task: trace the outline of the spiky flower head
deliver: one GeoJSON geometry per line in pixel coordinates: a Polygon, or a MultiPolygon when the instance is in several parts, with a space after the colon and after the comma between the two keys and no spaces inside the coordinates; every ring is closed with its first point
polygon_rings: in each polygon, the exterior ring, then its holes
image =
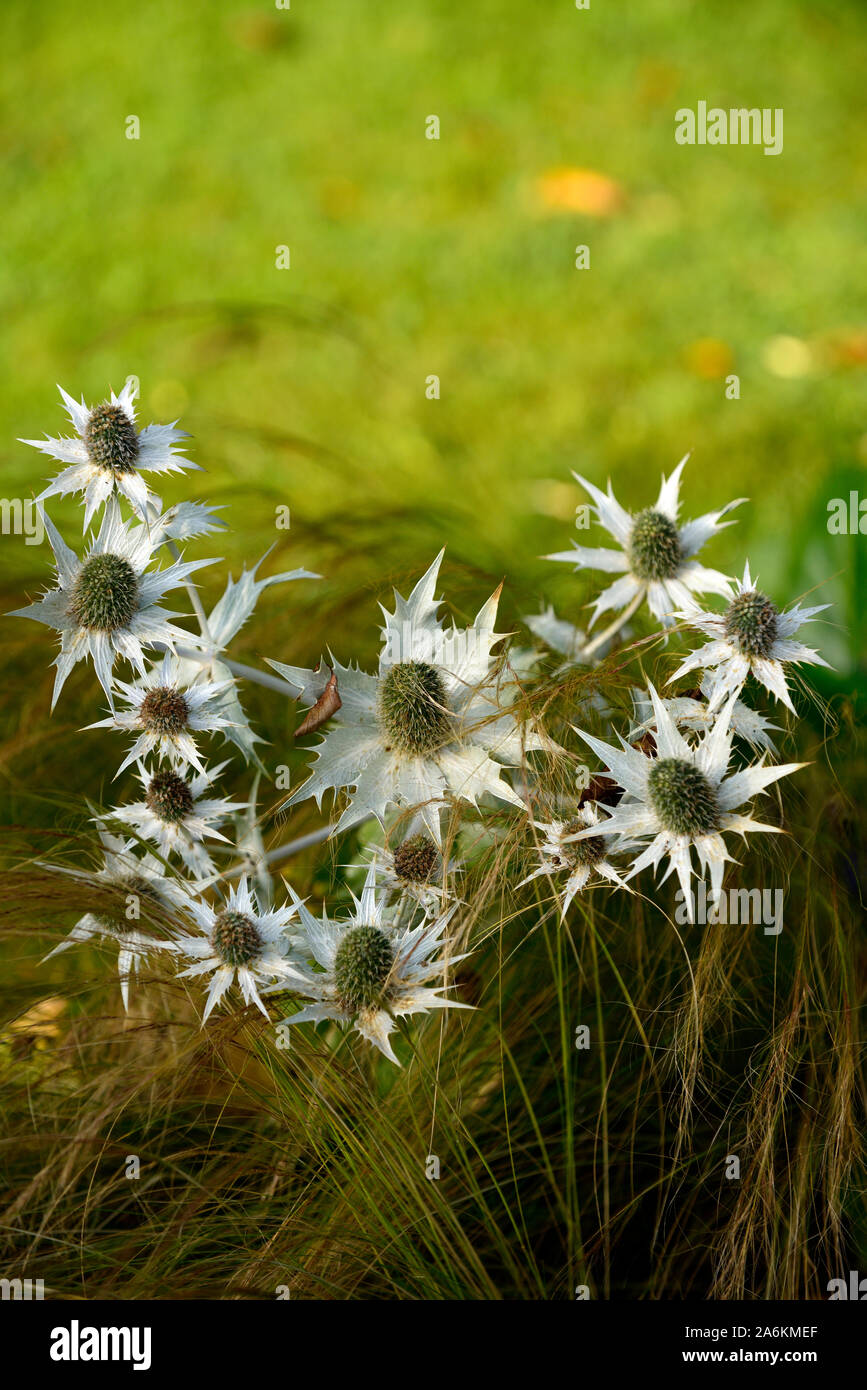
{"type": "Polygon", "coordinates": [[[641,511],[635,516],[628,544],[628,556],[632,573],[638,578],[648,582],[675,578],[680,568],[683,556],[678,527],[674,519],[657,509],[650,507],[641,511]]]}
{"type": "Polygon", "coordinates": [[[108,399],[91,408],[75,400],[59,387],[61,396],[77,437],[21,441],[68,465],[40,494],[39,502],[55,494],[84,493],[84,530],[88,528],[96,511],[113,493],[121,493],[141,517],[145,518],[156,499],[150,497],[143,472],[166,473],[199,468],[178,452],[178,445],[189,436],[172,425],[150,425],[139,431],[134,406],[136,382],[131,378],[118,396],[112,391],[108,399]]]}
{"type": "Polygon", "coordinates": [[[706,541],[732,522],[721,519],[744,499],[731,502],[722,508],[681,525],[678,520],[680,476],[688,455],[666,480],[664,476],[656,503],[633,515],[624,510],[615,498],[609,481],[607,495],[577,473],[573,474],[593,499],[596,518],[616,540],[621,549],[591,548],[575,545],[569,550],[549,555],[548,559],[573,564],[576,569],[598,569],[622,575],[596,598],[590,626],[603,612],[626,608],[645,599],[652,614],[667,625],[673,621],[672,613],[689,601],[690,591],[719,593],[730,597],[730,580],[720,572],[700,565],[694,557],[706,541]]]}
{"type": "Polygon", "coordinates": [[[92,463],[117,475],[132,473],[135,469],[140,455],[139,437],[133,420],[118,401],[106,401],[96,406],[90,411],[84,428],[83,439],[88,457],[92,463]]]}
{"type": "Polygon", "coordinates": [[[389,1038],[397,1018],[440,1008],[471,1006],[442,996],[448,986],[428,984],[435,978],[442,979],[447,968],[466,957],[451,955],[444,934],[457,906],[414,926],[398,927],[391,921],[387,905],[388,892],[377,892],[377,864],[370,865],[360,899],[353,897],[355,912],[346,922],[314,917],[294,894],[302,929],[294,944],[298,957],[311,958],[319,969],[301,968],[288,986],[294,992],[314,1001],[284,1021],[290,1025],[331,1020],[354,1028],[394,1063],[400,1065],[389,1038]]]}
{"type": "Polygon", "coordinates": [[[374,846],[370,849],[380,885],[404,900],[410,900],[418,905],[427,916],[433,916],[442,911],[445,902],[454,897],[453,878],[462,868],[460,861],[452,859],[445,863],[441,849],[425,830],[414,829],[411,821],[409,831],[393,849],[387,846],[374,846]]]}
{"type": "Polygon", "coordinates": [[[414,884],[427,884],[440,861],[440,854],[434,842],[425,833],[418,833],[405,839],[394,852],[392,862],[395,875],[401,881],[414,884]]]}
{"type": "Polygon", "coordinates": [[[527,750],[552,747],[540,732],[519,722],[509,708],[519,691],[513,679],[504,675],[491,650],[503,637],[494,631],[499,591],[483,606],[470,629],[445,628],[436,614],[441,602],[435,595],[442,553],[405,600],[395,592],[395,613],[385,611],[384,643],[377,676],[332,661],[312,671],[269,662],[294,687],[300,689],[302,702],[313,707],[323,698],[330,681],[335,680],[341,704],[333,716],[333,725],[317,749],[318,761],[312,776],[288,800],[290,805],[313,795],[319,805],[326,790],[352,789],[336,828],[338,832],[373,814],[384,825],[387,808],[416,809],[425,831],[438,846],[441,841],[440,813],[450,800],[476,801],[485,794],[520,807],[520,797],[502,777],[502,766],[519,766],[527,750]]]}
{"type": "Polygon", "coordinates": [[[710,834],[719,829],[719,809],[714,788],[705,773],[691,761],[683,758],[657,758],[648,772],[647,783],[649,801],[662,827],[674,835],[681,835],[693,838],[710,834]]]}
{"type": "Polygon", "coordinates": [[[623,878],[610,859],[612,851],[602,834],[590,834],[589,830],[598,825],[598,811],[595,805],[588,802],[575,810],[569,819],[531,823],[545,837],[538,847],[539,865],[517,886],[523,886],[535,879],[544,876],[556,881],[565,874],[565,883],[557,889],[561,906],[561,916],[564,920],[569,907],[576,894],[584,890],[594,879],[605,880],[629,891],[623,878]]]}
{"type": "Polygon", "coordinates": [[[94,723],[88,728],[111,728],[137,734],[136,741],[118,769],[118,776],[129,764],[155,753],[178,770],[189,764],[202,773],[204,768],[194,736],[199,732],[215,732],[227,729],[231,721],[221,714],[223,696],[233,683],[230,677],[222,681],[201,681],[182,672],[182,662],[176,657],[167,653],[162,661],[150,667],[141,681],[131,684],[117,680],[116,688],[129,707],[124,710],[116,710],[107,718],[94,723]]]}
{"type": "Polygon", "coordinates": [[[379,1008],[394,962],[394,948],[389,936],[380,926],[361,923],[345,931],[336,949],[334,964],[334,980],[340,1007],[348,1014],[355,1015],[364,1009],[379,1008]]]}
{"type": "Polygon", "coordinates": [[[384,734],[393,747],[410,756],[422,756],[434,754],[450,740],[451,722],[444,679],[435,667],[423,660],[399,661],[385,673],[379,688],[379,717],[384,734]]]}
{"type": "Polygon", "coordinates": [[[194,797],[188,780],[175,770],[166,768],[159,768],[150,775],[146,790],[145,801],[151,812],[162,821],[172,824],[178,824],[191,814],[194,804],[194,797]]]}
{"type": "Polygon", "coordinates": [[[213,866],[203,844],[205,838],[227,842],[227,837],[216,828],[233,811],[245,808],[246,803],[206,797],[204,794],[228,764],[224,762],[192,777],[185,776],[175,768],[164,766],[149,770],[139,761],[138,772],[145,793],[142,801],[115,808],[110,812],[110,818],[132,825],[145,838],[155,842],[164,858],[177,851],[192,871],[203,878],[213,873],[213,866]]]}
{"type": "Polygon", "coordinates": [[[625,794],[599,826],[579,833],[580,837],[613,836],[620,843],[629,838],[646,845],[634,860],[627,879],[668,856],[669,866],[664,878],[676,871],[689,913],[691,909],[692,850],[698,856],[701,878],[709,872],[712,896],[717,900],[722,887],[725,863],[731,859],[723,835],[730,830],[745,836],[748,831],[773,832],[778,830],[737,811],[744,802],[805,764],[766,766],[761,762],[728,775],[733,733],[731,723],[736,698],[733,694],[719,711],[710,730],[693,745],[688,744],[652,684],[648,688],[653,708],[655,757],[626,743],[618,749],[578,729],[580,736],[598,754],[625,794]]]}
{"type": "Polygon", "coordinates": [[[198,931],[183,933],[176,938],[177,955],[193,962],[180,972],[181,978],[192,978],[210,974],[211,979],[202,1019],[203,1024],[234,982],[238,984],[245,1005],[254,1003],[267,1019],[268,1011],[262,998],[263,986],[280,981],[282,989],[294,978],[291,930],[297,916],[297,907],[291,902],[277,908],[263,909],[246,875],[230,888],[226,902],[213,905],[200,897],[190,903],[190,915],[194,918],[198,931]]]}
{"type": "Polygon", "coordinates": [[[747,562],[742,581],[737,583],[735,595],[723,613],[705,612],[692,602],[675,615],[712,639],[689,655],[672,675],[671,681],[697,668],[707,669],[711,674],[710,706],[713,711],[732,693],[741,691],[749,675],[753,676],[777,699],[794,712],[786,677],[786,666],[804,662],[828,666],[817,652],[792,638],[798,629],[830,605],[801,608],[798,604],[782,612],[753,580],[747,562]]]}
{"type": "Polygon", "coordinates": [[[178,616],[158,606],[165,593],[188,581],[191,575],[212,560],[178,561],[160,570],[147,570],[156,551],[169,537],[159,520],[148,526],[122,522],[117,502],[113,497],[107,503],[99,535],[82,560],[69,549],[46,514],[42,516],[56,560],[58,586],[48,592],[37,602],[11,615],[30,618],[60,632],[62,649],[55,661],[57,671],[52,700],[53,709],[65,682],[76,663],[89,657],[113,708],[112,670],[117,656],[127,659],[144,675],[145,668],[144,649],[158,644],[173,650],[177,641],[197,644],[201,639],[175,626],[169,619],[178,616]]]}
{"type": "Polygon", "coordinates": [[[262,939],[256,923],[250,916],[236,910],[224,909],[217,913],[211,939],[211,943],[215,953],[223,963],[234,967],[250,965],[258,956],[262,948],[262,939]]]}
{"type": "Polygon", "coordinates": [[[726,610],[724,618],[726,635],[743,652],[749,656],[768,657],[776,640],[779,611],[766,595],[756,590],[749,590],[738,593],[726,610]]]}

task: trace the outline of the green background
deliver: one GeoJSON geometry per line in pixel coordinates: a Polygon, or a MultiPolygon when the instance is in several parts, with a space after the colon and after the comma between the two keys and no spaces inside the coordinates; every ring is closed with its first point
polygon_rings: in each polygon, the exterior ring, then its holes
{"type": "MultiPolygon", "coordinates": [[[[684,517],[747,495],[739,523],[702,558],[732,574],[745,558],[782,603],[815,587],[837,606],[821,641],[848,688],[862,640],[863,539],[827,536],[827,501],[867,485],[864,61],[865,17],[860,5],[772,0],[711,6],[668,0],[576,10],[569,0],[426,0],[269,4],[60,4],[5,4],[0,21],[5,86],[0,341],[6,366],[0,413],[3,494],[31,497],[53,465],[14,439],[65,432],[54,382],[93,403],[133,372],[141,379],[141,421],[181,418],[209,475],[170,481],[166,497],[201,496],[226,504],[233,531],[218,548],[231,561],[256,558],[274,538],[274,506],[292,507],[294,560],[322,568],[335,599],[419,571],[445,542],[451,559],[512,584],[518,615],[546,598],[576,621],[592,586],[537,557],[567,546],[580,493],[570,468],[614,487],[633,510],[654,499],[659,475],[692,449],[684,490],[684,517]],[[784,152],[774,159],[757,147],[682,147],[674,142],[674,110],[697,103],[784,108],[784,152]],[[593,170],[616,182],[618,205],[608,217],[546,206],[539,180],[560,167],[593,170]],[[727,372],[740,375],[740,400],[724,398],[727,372]],[[591,247],[590,270],[574,269],[577,244],[591,247]],[[441,119],[440,141],[424,139],[428,114],[441,119]],[[428,375],[441,377],[441,400],[425,399],[428,375]],[[290,246],[291,269],[275,268],[277,246],[290,246]],[[127,116],[140,118],[140,139],[125,138],[127,116]],[[709,365],[694,344],[712,340],[709,365]]],[[[0,559],[9,581],[40,583],[47,554],[4,536],[0,559]]],[[[76,502],[52,506],[76,537],[76,502]]],[[[306,649],[286,659],[312,659],[317,635],[308,631],[306,649]]]]}

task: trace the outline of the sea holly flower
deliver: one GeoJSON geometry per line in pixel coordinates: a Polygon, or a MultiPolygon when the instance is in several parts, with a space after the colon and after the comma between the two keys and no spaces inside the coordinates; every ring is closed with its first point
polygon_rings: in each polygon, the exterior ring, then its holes
{"type": "Polygon", "coordinates": [[[314,672],[268,660],[290,685],[299,688],[303,704],[315,706],[335,677],[340,704],[331,728],[317,748],[318,761],[312,776],[287,800],[290,805],[313,795],[319,805],[324,791],[354,788],[335,829],[342,830],[374,814],[384,826],[387,807],[417,808],[420,821],[435,843],[441,843],[440,813],[449,798],[475,803],[485,794],[522,807],[519,795],[502,778],[502,765],[519,767],[527,750],[553,747],[543,735],[531,727],[522,727],[507,707],[518,692],[517,683],[500,673],[490,651],[504,636],[494,631],[499,589],[481,609],[470,629],[444,628],[436,613],[442,601],[434,598],[442,552],[405,600],[395,592],[395,613],[385,611],[384,643],[376,676],[334,661],[330,671],[323,661],[314,672]]]}
{"type": "Polygon", "coordinates": [[[205,837],[229,843],[226,837],[216,828],[229,814],[244,807],[245,803],[203,796],[228,763],[224,762],[189,779],[172,767],[161,767],[149,772],[142,762],[138,766],[138,773],[144,789],[144,800],[112,809],[107,816],[133,826],[141,836],[155,843],[165,858],[175,850],[192,871],[204,878],[213,873],[213,865],[203,843],[205,837]]]}
{"type": "Polygon", "coordinates": [[[244,569],[237,581],[229,577],[223,594],[207,617],[209,648],[207,661],[184,660],[180,668],[182,676],[192,684],[215,682],[226,684],[217,702],[217,711],[225,721],[224,734],[241,752],[248,763],[252,762],[260,772],[266,772],[256,750],[256,744],[266,742],[251,727],[239,700],[235,677],[220,655],[252,615],[261,593],[272,585],[308,578],[314,579],[322,577],[303,568],[262,578],[256,578],[261,559],[250,570],[244,569]]]}
{"type": "Polygon", "coordinates": [[[314,1001],[283,1021],[289,1025],[330,1020],[353,1027],[395,1064],[400,1065],[389,1039],[397,1018],[440,1008],[469,1008],[469,1004],[443,997],[446,984],[431,986],[430,981],[443,977],[446,967],[467,957],[438,954],[449,945],[443,936],[458,904],[433,918],[402,930],[389,922],[386,907],[388,892],[376,893],[376,863],[371,863],[360,899],[353,897],[355,912],[346,922],[314,917],[295,894],[302,930],[295,942],[296,954],[314,958],[318,971],[300,968],[288,987],[314,1001]]]}
{"type": "Polygon", "coordinates": [[[169,620],[179,615],[158,606],[165,593],[188,581],[190,575],[213,560],[179,561],[159,570],[146,571],[155,551],[166,538],[156,529],[123,523],[117,501],[112,498],[107,503],[98,536],[83,560],[67,547],[49,517],[42,514],[56,562],[58,587],[49,591],[37,602],[11,615],[31,618],[61,633],[61,651],[55,661],[57,671],[52,700],[53,710],[65,682],[77,662],[91,657],[98,679],[113,708],[112,669],[118,655],[130,661],[144,675],[145,669],[143,649],[159,644],[172,650],[177,641],[196,642],[200,639],[173,625],[169,620]]]}
{"type": "MultiPolygon", "coordinates": [[[[719,710],[710,703],[715,687],[710,673],[704,673],[700,687],[701,700],[691,695],[665,699],[663,703],[677,726],[698,733],[706,732],[713,726],[719,710]]],[[[777,752],[770,733],[780,731],[766,716],[746,705],[741,698],[736,698],[731,715],[731,729],[736,736],[741,737],[755,748],[772,753],[777,752]]],[[[655,729],[655,715],[649,694],[635,687],[632,692],[635,721],[628,735],[628,742],[633,744],[655,729]]]]}
{"type": "Polygon", "coordinates": [[[116,687],[129,706],[128,710],[116,711],[109,718],[92,723],[87,728],[112,728],[138,734],[134,745],[118,769],[118,776],[130,764],[154,753],[176,768],[192,765],[201,773],[205,771],[193,735],[197,732],[214,732],[225,729],[230,722],[218,713],[220,698],[233,681],[207,682],[191,685],[182,679],[178,658],[166,653],[161,663],[153,665],[140,682],[131,685],[117,680],[116,687]]]}
{"type": "Polygon", "coordinates": [[[99,885],[109,890],[116,903],[109,912],[89,912],[80,918],[64,941],[47,954],[44,960],[50,959],[77,943],[97,939],[117,947],[119,980],[124,1007],[128,1011],[130,980],[151,952],[158,950],[173,952],[176,948],[171,938],[154,938],[135,924],[142,921],[168,928],[174,926],[189,902],[190,886],[167,874],[165,865],[151,853],[136,853],[136,842],[100,831],[103,850],[103,868],[93,873],[45,863],[43,867],[66,874],[84,883],[99,885]]]}
{"type": "Polygon", "coordinates": [[[735,595],[723,613],[706,612],[691,603],[676,616],[710,637],[711,641],[688,656],[670,679],[674,680],[695,668],[712,668],[713,690],[709,704],[714,710],[734,691],[740,691],[750,673],[794,714],[794,708],[786,680],[785,665],[803,662],[829,666],[817,652],[792,638],[801,626],[831,605],[827,604],[804,608],[797,605],[781,612],[769,597],[758,590],[747,562],[742,581],[737,583],[735,595]]]}
{"type": "Polygon", "coordinates": [[[268,1012],[259,992],[260,987],[276,980],[287,981],[296,974],[290,966],[292,944],[286,930],[298,913],[294,903],[263,911],[245,876],[230,889],[225,905],[213,906],[203,899],[191,899],[189,911],[199,930],[178,935],[174,944],[178,955],[193,962],[179,973],[180,979],[212,974],[202,1020],[203,1024],[234,982],[238,984],[245,1004],[254,1003],[267,1018],[268,1012]]]}
{"type": "Polygon", "coordinates": [[[688,454],[666,480],[664,476],[656,504],[632,515],[616,501],[609,481],[607,495],[577,473],[573,474],[594,500],[596,519],[614,537],[621,549],[589,548],[573,544],[573,549],[544,557],[551,560],[574,564],[576,569],[598,569],[622,575],[596,598],[590,625],[606,610],[635,609],[645,597],[653,616],[670,626],[672,612],[690,602],[690,591],[709,592],[730,596],[730,581],[722,572],[702,566],[694,557],[707,540],[732,523],[720,519],[746,499],[739,499],[683,525],[678,522],[680,477],[688,454]]]}
{"type": "Polygon", "coordinates": [[[732,695],[719,712],[712,728],[692,747],[682,735],[653,686],[648,686],[655,717],[655,758],[623,742],[620,750],[580,730],[575,730],[603,761],[609,774],[626,794],[603,822],[578,833],[578,837],[617,836],[642,840],[652,836],[651,843],[638,855],[626,877],[631,878],[651,863],[656,868],[666,855],[670,864],[662,880],[676,872],[687,903],[691,903],[692,850],[697,855],[701,871],[697,879],[709,872],[713,898],[719,899],[726,861],[733,862],[723,837],[730,830],[745,837],[748,831],[778,833],[780,828],[760,823],[737,809],[746,801],[765,790],[770,784],[806,765],[799,762],[768,767],[761,763],[727,775],[732,743],[731,720],[736,698],[732,695]]]}
{"type": "MultiPolygon", "coordinates": [[[[392,892],[414,901],[430,916],[441,910],[449,891],[443,885],[443,857],[440,847],[423,830],[408,834],[393,850],[378,846],[372,848],[380,884],[392,892]]],[[[459,862],[451,859],[445,867],[446,875],[460,871],[459,862]]]]}
{"type": "Polygon", "coordinates": [[[569,906],[577,893],[584,890],[594,877],[607,880],[630,892],[628,886],[608,857],[612,851],[602,834],[592,835],[582,838],[577,837],[599,823],[598,810],[589,802],[576,810],[574,816],[567,821],[533,822],[534,827],[543,833],[544,839],[538,850],[540,859],[538,867],[517,886],[521,887],[542,875],[551,878],[561,875],[567,876],[561,894],[561,918],[565,919],[569,906]]]}
{"type": "Polygon", "coordinates": [[[150,425],[139,432],[133,403],[136,387],[129,381],[118,396],[111,392],[110,399],[92,408],[78,402],[58,387],[77,437],[21,441],[68,465],[41,493],[38,502],[57,494],[84,492],[84,531],[88,529],[95,512],[116,491],[122,493],[140,516],[147,516],[149,493],[142,472],[167,473],[199,468],[177,451],[179,443],[190,436],[171,425],[150,425]]]}

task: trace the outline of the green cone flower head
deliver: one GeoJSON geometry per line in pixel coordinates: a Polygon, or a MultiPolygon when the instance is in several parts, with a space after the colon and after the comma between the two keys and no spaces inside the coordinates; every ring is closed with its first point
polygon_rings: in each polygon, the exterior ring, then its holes
{"type": "Polygon", "coordinates": [[[395,612],[383,610],[385,622],[378,674],[372,675],[330,659],[311,671],[269,662],[294,687],[300,689],[303,704],[327,711],[314,727],[331,720],[333,724],[316,750],[318,760],[311,777],[288,798],[287,806],[313,796],[319,805],[324,792],[349,789],[348,802],[336,825],[339,832],[373,814],[384,827],[390,808],[417,810],[417,818],[434,844],[441,845],[441,811],[455,799],[475,803],[486,794],[524,809],[522,800],[502,776],[503,767],[520,767],[528,750],[551,747],[541,732],[521,723],[509,709],[520,692],[513,676],[502,673],[492,650],[503,638],[494,630],[500,590],[483,605],[470,628],[446,628],[437,614],[442,602],[434,596],[443,554],[439,555],[405,600],[395,591],[395,612]],[[339,705],[326,703],[333,693],[339,694],[339,705]]]}
{"type": "Polygon", "coordinates": [[[814,650],[793,638],[800,627],[826,608],[828,604],[804,608],[797,605],[783,612],[756,586],[747,563],[735,595],[723,613],[705,612],[693,604],[674,615],[711,639],[686,658],[671,677],[671,682],[696,669],[706,669],[710,683],[709,710],[715,712],[731,694],[739,694],[750,675],[794,713],[785,667],[805,662],[827,666],[827,662],[814,650]]]}
{"type": "Polygon", "coordinates": [[[722,888],[725,864],[730,858],[723,836],[729,830],[745,836],[748,831],[772,832],[777,828],[760,822],[738,808],[768,786],[802,767],[803,763],[768,767],[760,764],[728,774],[733,738],[732,719],[737,697],[732,693],[708,730],[690,744],[680,732],[670,711],[651,684],[648,691],[653,711],[652,735],[656,756],[626,743],[620,749],[577,729],[581,737],[604,762],[607,774],[624,790],[620,801],[598,825],[579,833],[580,838],[611,837],[614,847],[639,848],[626,880],[667,856],[679,880],[688,916],[694,911],[690,888],[693,869],[691,856],[694,850],[700,865],[699,878],[709,874],[712,898],[717,899],[722,888]]]}
{"type": "MultiPolygon", "coordinates": [[[[283,1021],[290,1025],[331,1020],[354,1028],[392,1061],[400,1064],[389,1039],[397,1018],[438,1008],[469,1006],[443,996],[446,984],[432,986],[428,982],[443,975],[448,962],[437,954],[449,944],[442,938],[458,905],[454,905],[433,920],[427,917],[417,925],[400,928],[392,924],[387,905],[389,893],[377,891],[377,863],[371,862],[360,899],[354,898],[355,914],[346,922],[314,917],[293,893],[303,929],[295,944],[297,956],[313,958],[317,969],[302,969],[290,988],[313,1001],[283,1021]]],[[[465,958],[452,955],[450,964],[465,958]]]]}
{"type": "Polygon", "coordinates": [[[610,533],[620,549],[574,545],[571,549],[546,556],[551,560],[571,564],[577,569],[599,569],[619,576],[596,598],[590,626],[605,612],[635,607],[645,599],[652,615],[666,625],[672,624],[674,611],[681,608],[689,592],[711,592],[730,597],[730,581],[722,572],[701,565],[695,556],[704,544],[732,522],[721,520],[744,499],[738,499],[683,525],[678,519],[680,478],[687,459],[683,459],[668,479],[664,476],[656,503],[632,515],[616,499],[609,481],[607,494],[577,473],[575,477],[592,499],[596,520],[610,533]]]}

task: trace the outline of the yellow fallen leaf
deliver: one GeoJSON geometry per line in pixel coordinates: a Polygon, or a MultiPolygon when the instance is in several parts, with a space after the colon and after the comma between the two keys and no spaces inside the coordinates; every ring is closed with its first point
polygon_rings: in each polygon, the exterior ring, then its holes
{"type": "Polygon", "coordinates": [[[537,196],[543,208],[551,212],[575,212],[596,217],[609,217],[621,210],[625,202],[625,192],[621,185],[613,179],[597,171],[581,168],[563,167],[549,170],[537,180],[537,196]]]}

